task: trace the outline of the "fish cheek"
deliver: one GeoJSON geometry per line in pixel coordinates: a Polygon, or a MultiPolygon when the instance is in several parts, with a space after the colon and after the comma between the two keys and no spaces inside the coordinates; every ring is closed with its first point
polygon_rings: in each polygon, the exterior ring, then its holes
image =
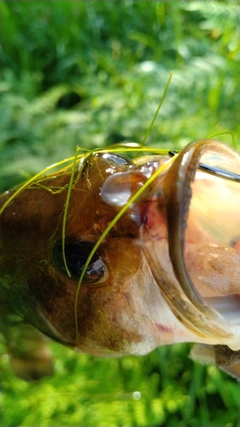
{"type": "Polygon", "coordinates": [[[84,350],[91,354],[96,354],[97,351],[99,355],[104,355],[112,351],[116,352],[121,351],[122,344],[119,338],[119,331],[111,320],[110,311],[111,302],[113,297],[113,293],[111,288],[108,288],[103,291],[86,291],[80,298],[78,312],[79,341],[78,345],[80,349],[84,345],[84,350]]]}
{"type": "MultiPolygon", "coordinates": [[[[76,328],[74,310],[74,304],[76,295],[77,281],[67,278],[60,274],[55,272],[54,278],[44,272],[34,276],[34,280],[28,279],[28,285],[30,293],[37,302],[37,309],[56,331],[61,338],[61,342],[76,347],[94,355],[107,355],[112,352],[120,354],[124,353],[123,339],[124,331],[121,325],[114,321],[115,311],[119,309],[115,302],[119,293],[119,287],[115,288],[109,284],[105,286],[97,286],[85,284],[81,285],[78,301],[77,313],[78,329],[78,343],[76,343],[76,328]]],[[[48,333],[51,337],[59,340],[59,338],[48,333]]]]}
{"type": "MultiPolygon", "coordinates": [[[[63,280],[55,271],[51,272],[51,270],[45,271],[38,270],[33,272],[33,274],[29,273],[26,280],[30,294],[35,303],[36,311],[36,315],[42,318],[42,327],[39,328],[44,332],[45,327],[44,323],[50,324],[53,329],[58,331],[62,337],[63,341],[67,343],[74,343],[75,332],[74,313],[74,303],[75,287],[67,286],[67,281],[63,280]]],[[[55,336],[51,332],[51,327],[49,332],[46,333],[54,339],[59,339],[59,336],[55,336]]],[[[30,323],[34,323],[33,319],[28,319],[30,323]]]]}
{"type": "Polygon", "coordinates": [[[129,344],[133,341],[137,343],[140,339],[138,333],[134,334],[122,320],[122,314],[126,309],[125,295],[119,291],[115,292],[110,286],[105,289],[100,291],[89,291],[80,297],[78,315],[79,336],[78,349],[94,355],[103,356],[119,356],[130,353],[128,351],[129,344]]]}
{"type": "Polygon", "coordinates": [[[113,287],[120,286],[124,286],[125,282],[137,274],[141,263],[141,250],[135,243],[134,239],[126,237],[117,237],[108,240],[106,248],[106,254],[109,261],[109,270],[111,273],[111,281],[113,287]]]}
{"type": "Polygon", "coordinates": [[[126,311],[126,318],[133,318],[134,314],[133,307],[129,305],[126,292],[126,284],[138,273],[141,261],[140,250],[130,238],[121,238],[109,239],[105,249],[105,260],[111,273],[109,281],[105,284],[103,283],[98,287],[90,286],[82,284],[79,295],[78,312],[79,341],[80,347],[84,346],[84,351],[94,354],[98,350],[98,355],[107,355],[107,353],[114,352],[119,355],[129,353],[127,351],[130,341],[139,342],[141,338],[138,331],[135,330],[135,320],[133,319],[133,325],[125,324],[122,320],[126,311]]]}

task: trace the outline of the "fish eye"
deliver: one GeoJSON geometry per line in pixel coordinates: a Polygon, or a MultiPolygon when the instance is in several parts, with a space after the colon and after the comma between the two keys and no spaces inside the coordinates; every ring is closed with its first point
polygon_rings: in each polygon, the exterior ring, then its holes
{"type": "MultiPolygon", "coordinates": [[[[71,275],[71,278],[75,280],[79,280],[81,274],[84,268],[88,258],[95,244],[91,242],[81,242],[79,243],[65,243],[65,256],[68,269],[71,275]]],[[[88,266],[83,279],[83,283],[98,283],[105,282],[109,276],[108,270],[102,258],[97,251],[95,252],[88,266]]],[[[62,252],[62,246],[60,242],[54,246],[53,251],[53,259],[58,268],[67,276],[68,276],[64,263],[62,252]]]]}

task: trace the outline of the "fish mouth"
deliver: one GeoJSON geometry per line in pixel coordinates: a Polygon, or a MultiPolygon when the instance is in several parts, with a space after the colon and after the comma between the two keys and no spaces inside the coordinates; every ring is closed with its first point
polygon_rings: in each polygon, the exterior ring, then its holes
{"type": "MultiPolygon", "coordinates": [[[[219,141],[206,139],[191,143],[171,159],[153,158],[144,163],[138,160],[137,167],[108,177],[101,190],[102,199],[108,204],[112,204],[119,211],[129,203],[125,212],[131,220],[137,224],[139,232],[137,242],[141,247],[150,267],[153,276],[165,300],[172,312],[179,321],[198,342],[227,345],[234,351],[240,349],[240,280],[240,217],[239,213],[240,201],[240,177],[237,173],[240,169],[240,156],[234,149],[219,141]],[[144,185],[144,192],[130,204],[131,197],[144,185]]],[[[165,328],[164,323],[156,321],[156,329],[165,328]]]]}
{"type": "MultiPolygon", "coordinates": [[[[240,158],[237,152],[219,141],[204,139],[190,144],[178,155],[157,182],[149,197],[155,204],[154,225],[151,221],[151,217],[146,215],[140,230],[140,239],[142,247],[156,281],[172,311],[182,324],[202,342],[227,345],[234,351],[240,349],[240,297],[240,263],[239,240],[236,232],[240,226],[240,217],[238,209],[240,205],[240,189],[238,180],[240,167],[240,158]]],[[[160,330],[163,325],[156,325],[160,330]]]]}

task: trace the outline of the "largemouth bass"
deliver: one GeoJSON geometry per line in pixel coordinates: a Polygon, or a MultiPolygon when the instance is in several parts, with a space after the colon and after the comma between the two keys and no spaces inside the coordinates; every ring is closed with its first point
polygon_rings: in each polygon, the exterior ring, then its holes
{"type": "Polygon", "coordinates": [[[184,342],[196,343],[191,356],[207,363],[214,362],[235,377],[240,378],[240,177],[240,156],[234,149],[218,141],[205,139],[191,143],[178,154],[166,151],[160,155],[154,153],[131,160],[116,150],[100,150],[74,157],[70,166],[45,176],[39,175],[21,187],[5,193],[1,196],[0,233],[1,254],[0,263],[0,329],[5,339],[13,369],[18,376],[29,380],[53,373],[53,367],[45,336],[78,350],[97,356],[117,357],[130,354],[143,355],[162,345],[184,342]]]}

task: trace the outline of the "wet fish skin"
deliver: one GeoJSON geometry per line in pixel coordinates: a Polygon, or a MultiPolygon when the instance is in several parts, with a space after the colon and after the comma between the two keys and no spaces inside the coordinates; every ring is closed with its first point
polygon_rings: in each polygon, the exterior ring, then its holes
{"type": "MultiPolygon", "coordinates": [[[[0,284],[1,299],[8,304],[10,312],[18,316],[18,322],[29,323],[44,334],[68,346],[76,347],[76,331],[74,308],[77,280],[68,277],[62,265],[57,264],[54,251],[60,251],[62,236],[63,210],[65,204],[70,171],[50,178],[42,179],[41,186],[34,186],[26,189],[7,206],[0,218],[0,238],[1,250],[0,267],[1,271],[0,284]],[[65,188],[65,190],[53,194],[54,189],[65,188]],[[45,189],[50,188],[51,192],[45,189]]],[[[107,265],[108,274],[104,283],[88,284],[83,283],[80,290],[78,308],[79,341],[77,345],[78,349],[96,355],[107,355],[116,356],[130,353],[146,353],[157,345],[150,332],[154,328],[152,321],[148,320],[145,331],[141,333],[142,314],[135,320],[131,320],[136,310],[131,291],[127,289],[130,282],[132,287],[137,288],[139,282],[136,277],[134,284],[132,278],[138,273],[142,277],[150,272],[146,264],[143,267],[141,248],[135,245],[134,240],[138,233],[138,224],[127,215],[123,220],[119,220],[98,251],[99,255],[104,259],[107,265]],[[140,350],[143,337],[146,342],[140,350]]],[[[93,245],[116,214],[116,210],[103,201],[100,193],[104,182],[111,174],[132,169],[133,165],[119,156],[95,156],[88,165],[72,190],[68,212],[66,234],[66,245],[77,245],[89,242],[93,245]]],[[[12,325],[9,317],[1,310],[2,322],[9,326],[9,330],[4,329],[3,333],[7,343],[12,325]]],[[[1,205],[12,195],[10,191],[1,197],[1,205]]],[[[146,177],[142,173],[142,182],[146,181],[146,177]]],[[[13,354],[15,350],[8,348],[9,352],[13,354]]]]}
{"type": "MultiPolygon", "coordinates": [[[[76,170],[76,181],[73,186],[68,207],[65,238],[65,248],[72,271],[72,278],[67,275],[61,254],[63,217],[70,177],[69,171],[48,177],[26,189],[10,202],[0,217],[1,272],[0,283],[0,304],[3,308],[0,315],[0,327],[13,361],[12,365],[17,375],[27,380],[52,374],[52,360],[45,341],[39,331],[64,345],[98,356],[114,357],[127,354],[145,354],[158,346],[178,342],[199,342],[192,353],[203,361],[216,362],[214,347],[215,342],[196,335],[183,324],[169,306],[160,288],[139,238],[140,229],[145,227],[151,240],[156,242],[156,247],[169,264],[169,276],[175,279],[167,248],[167,233],[163,231],[166,220],[160,182],[164,178],[160,176],[157,185],[150,186],[116,223],[97,250],[90,272],[81,285],[77,303],[78,336],[76,338],[76,326],[74,309],[77,286],[80,273],[79,263],[86,261],[86,256],[112,220],[129,199],[168,158],[151,157],[134,163],[122,156],[110,154],[97,154],[89,160],[81,174],[76,170]],[[28,342],[39,343],[39,351],[46,356],[46,368],[39,367],[38,372],[33,372],[31,364],[27,366],[26,358],[34,360],[34,352],[28,342]],[[18,324],[17,342],[25,341],[26,352],[19,357],[18,349],[22,344],[11,347],[9,341],[14,329],[13,315],[18,324]],[[159,204],[162,199],[161,212],[156,208],[159,204]]],[[[1,205],[12,195],[10,191],[1,197],[1,205]]],[[[236,358],[233,376],[239,363],[236,358]]]]}

